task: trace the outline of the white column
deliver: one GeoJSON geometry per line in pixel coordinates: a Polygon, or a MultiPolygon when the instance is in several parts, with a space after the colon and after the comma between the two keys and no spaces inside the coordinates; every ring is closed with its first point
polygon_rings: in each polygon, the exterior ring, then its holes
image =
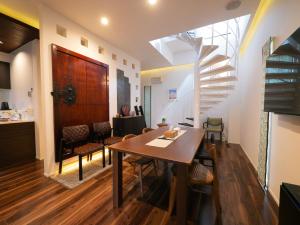
{"type": "Polygon", "coordinates": [[[196,128],[200,128],[200,86],[199,69],[199,65],[198,56],[194,64],[194,127],[196,128]]]}

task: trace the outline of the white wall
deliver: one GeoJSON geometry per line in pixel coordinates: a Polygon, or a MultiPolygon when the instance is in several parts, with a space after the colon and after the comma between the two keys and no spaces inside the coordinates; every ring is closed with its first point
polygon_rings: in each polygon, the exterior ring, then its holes
{"type": "MultiPolygon", "coordinates": [[[[135,75],[140,72],[140,62],[118,49],[105,42],[93,34],[82,27],[43,5],[40,5],[39,9],[40,13],[40,27],[41,81],[41,95],[42,111],[43,117],[41,147],[44,153],[45,175],[48,176],[54,174],[56,170],[56,165],[54,159],[54,138],[53,115],[53,100],[50,94],[52,90],[51,44],[55,44],[89,57],[109,65],[109,85],[110,119],[117,113],[117,96],[116,73],[117,68],[123,70],[131,83],[131,100],[132,106],[140,104],[140,78],[135,75]],[[56,34],[56,25],[59,25],[67,29],[67,38],[60,36],[56,34]],[[80,41],[81,37],[88,39],[88,48],[81,46],[80,41]],[[104,54],[98,54],[98,46],[104,47],[104,54]],[[117,61],[112,60],[112,53],[117,54],[117,61]],[[123,66],[123,59],[127,60],[128,64],[127,66],[123,66]],[[136,66],[134,70],[131,65],[133,62],[136,66]],[[139,98],[137,103],[135,100],[137,96],[139,98]],[[136,89],[136,85],[138,85],[138,89],[136,89]]],[[[105,29],[99,24],[99,29],[105,29]]]]}
{"type": "Polygon", "coordinates": [[[11,53],[11,76],[10,75],[11,82],[11,86],[9,102],[12,109],[24,110],[32,107],[32,98],[28,96],[28,92],[33,88],[33,69],[32,58],[33,54],[32,49],[32,44],[35,42],[30,42],[25,45],[19,48],[11,53]]]}
{"type": "Polygon", "coordinates": [[[175,70],[169,71],[164,71],[151,73],[142,75],[141,80],[142,87],[145,86],[151,86],[151,127],[156,128],[158,123],[162,122],[162,118],[166,118],[166,122],[172,125],[178,125],[178,122],[185,122],[185,117],[193,117],[193,68],[191,67],[189,68],[180,68],[175,70]],[[173,88],[177,88],[177,100],[169,100],[169,95],[168,91],[173,88]],[[162,77],[162,84],[151,84],[151,77],[162,77]]]}
{"type": "MultiPolygon", "coordinates": [[[[275,48],[300,26],[300,7],[299,0],[273,0],[270,7],[263,16],[250,44],[240,59],[240,78],[241,90],[240,94],[241,98],[240,102],[241,110],[240,128],[241,145],[244,150],[253,164],[257,169],[258,159],[259,137],[259,114],[260,110],[262,75],[263,71],[262,64],[262,47],[270,36],[275,36],[275,48]]],[[[271,139],[270,174],[270,191],[278,202],[279,197],[279,190],[281,182],[290,182],[300,185],[299,164],[300,152],[299,148],[300,144],[300,117],[284,115],[274,115],[272,120],[271,139]]]]}

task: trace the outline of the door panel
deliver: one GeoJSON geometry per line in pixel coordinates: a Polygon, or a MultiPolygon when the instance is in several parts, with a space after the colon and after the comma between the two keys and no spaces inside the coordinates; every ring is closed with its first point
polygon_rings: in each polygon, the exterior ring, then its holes
{"type": "Polygon", "coordinates": [[[109,109],[108,90],[109,86],[108,81],[108,66],[99,62],[63,48],[53,45],[52,50],[53,82],[54,96],[60,96],[54,98],[54,121],[55,133],[56,155],[56,160],[58,160],[58,154],[60,140],[62,136],[62,127],[67,126],[86,124],[90,126],[90,132],[92,132],[92,122],[101,122],[109,120],[109,109]],[[76,97],[75,101],[71,103],[65,101],[64,97],[67,92],[63,90],[70,86],[74,88],[76,97]]]}
{"type": "Polygon", "coordinates": [[[89,124],[92,124],[94,122],[108,121],[109,120],[108,113],[109,115],[109,110],[108,105],[104,104],[102,105],[87,105],[87,114],[86,112],[87,119],[89,122],[89,124]]]}
{"type": "Polygon", "coordinates": [[[88,75],[87,78],[87,104],[95,104],[97,105],[102,104],[107,101],[107,86],[108,84],[106,78],[106,70],[102,67],[98,67],[100,66],[91,63],[87,63],[86,66],[86,70],[88,75]]]}

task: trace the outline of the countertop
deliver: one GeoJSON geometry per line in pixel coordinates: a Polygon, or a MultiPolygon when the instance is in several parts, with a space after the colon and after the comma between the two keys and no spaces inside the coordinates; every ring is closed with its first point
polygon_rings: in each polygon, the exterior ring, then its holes
{"type": "Polygon", "coordinates": [[[24,123],[33,122],[35,121],[26,120],[22,120],[12,121],[10,120],[5,122],[1,121],[0,120],[0,125],[15,124],[20,123],[24,123]]]}

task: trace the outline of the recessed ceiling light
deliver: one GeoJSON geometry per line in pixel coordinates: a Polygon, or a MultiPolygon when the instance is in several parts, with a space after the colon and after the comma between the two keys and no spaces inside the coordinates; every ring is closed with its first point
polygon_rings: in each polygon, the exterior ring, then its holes
{"type": "Polygon", "coordinates": [[[155,5],[157,2],[157,0],[148,0],[148,3],[151,5],[155,5]]]}
{"type": "Polygon", "coordinates": [[[4,44],[4,42],[2,41],[0,41],[0,44],[4,44]]]}
{"type": "Polygon", "coordinates": [[[109,21],[107,17],[101,17],[100,21],[103,26],[107,26],[109,23],[109,21]]]}

